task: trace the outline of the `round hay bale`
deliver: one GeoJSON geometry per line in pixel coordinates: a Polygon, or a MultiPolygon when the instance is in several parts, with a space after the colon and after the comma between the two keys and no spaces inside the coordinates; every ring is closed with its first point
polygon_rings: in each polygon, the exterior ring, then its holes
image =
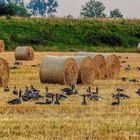
{"type": "Polygon", "coordinates": [[[5,45],[3,40],[0,40],[0,52],[4,52],[5,45]]]}
{"type": "Polygon", "coordinates": [[[9,81],[9,75],[10,75],[8,63],[2,58],[0,58],[0,87],[2,87],[7,86],[7,85],[9,81]]]}
{"type": "Polygon", "coordinates": [[[76,61],[78,69],[78,83],[81,83],[87,85],[92,84],[95,78],[95,73],[96,73],[94,68],[94,64],[91,58],[86,56],[68,56],[74,59],[76,61]]]}
{"type": "Polygon", "coordinates": [[[65,84],[69,85],[70,84],[75,84],[77,83],[78,73],[77,65],[74,59],[66,57],[54,56],[47,56],[49,57],[45,58],[40,66],[40,79],[42,83],[50,83],[65,84]]]}
{"type": "Polygon", "coordinates": [[[137,48],[138,53],[140,53],[140,43],[139,41],[137,48]]]}
{"type": "Polygon", "coordinates": [[[88,56],[92,59],[96,69],[95,77],[94,78],[98,80],[104,79],[106,74],[106,64],[104,56],[101,54],[93,53],[83,52],[79,52],[75,54],[78,56],[88,56]]]}
{"type": "Polygon", "coordinates": [[[15,59],[18,60],[33,60],[34,58],[34,49],[30,46],[24,46],[22,47],[17,47],[15,51],[15,59]]]}
{"type": "Polygon", "coordinates": [[[117,55],[113,54],[103,54],[106,60],[106,78],[111,80],[112,79],[118,78],[120,73],[120,64],[119,57],[117,55]]]}

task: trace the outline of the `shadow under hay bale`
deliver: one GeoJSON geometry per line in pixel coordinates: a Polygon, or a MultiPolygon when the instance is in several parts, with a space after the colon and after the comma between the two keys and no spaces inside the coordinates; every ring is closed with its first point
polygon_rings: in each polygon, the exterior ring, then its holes
{"type": "Polygon", "coordinates": [[[0,40],[0,52],[4,52],[5,45],[3,40],[0,40]]]}
{"type": "Polygon", "coordinates": [[[15,51],[15,59],[18,60],[33,60],[34,58],[34,49],[30,46],[24,46],[22,47],[17,47],[15,51]]]}
{"type": "Polygon", "coordinates": [[[9,69],[8,63],[2,58],[0,58],[0,87],[4,87],[8,85],[10,72],[9,69]]]}
{"type": "Polygon", "coordinates": [[[137,48],[137,52],[140,53],[140,43],[139,41],[137,48]]]}
{"type": "Polygon", "coordinates": [[[104,79],[104,78],[106,74],[106,64],[104,56],[100,54],[94,53],[83,52],[80,52],[76,53],[76,56],[89,56],[92,60],[94,64],[96,71],[94,79],[95,79],[99,80],[104,79]]]}
{"type": "Polygon", "coordinates": [[[66,84],[76,84],[77,82],[78,76],[78,72],[77,65],[74,59],[66,57],[58,56],[59,57],[55,56],[47,56],[43,61],[41,65],[40,66],[40,81],[43,83],[49,83],[66,84]]]}
{"type": "Polygon", "coordinates": [[[92,84],[95,78],[95,75],[96,71],[94,63],[93,63],[91,58],[86,56],[69,56],[67,57],[72,58],[76,61],[78,70],[78,83],[81,84],[81,83],[87,85],[92,84]]]}
{"type": "Polygon", "coordinates": [[[105,57],[106,61],[106,78],[112,80],[119,77],[120,71],[120,64],[119,57],[117,55],[113,54],[101,54],[105,57]]]}

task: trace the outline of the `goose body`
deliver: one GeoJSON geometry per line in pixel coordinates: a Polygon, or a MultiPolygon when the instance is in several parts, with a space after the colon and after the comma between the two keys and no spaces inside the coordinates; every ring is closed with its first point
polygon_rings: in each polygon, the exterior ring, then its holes
{"type": "Polygon", "coordinates": [[[113,94],[113,96],[111,97],[115,98],[126,99],[131,98],[129,96],[123,93],[116,93],[118,94],[113,94]]]}

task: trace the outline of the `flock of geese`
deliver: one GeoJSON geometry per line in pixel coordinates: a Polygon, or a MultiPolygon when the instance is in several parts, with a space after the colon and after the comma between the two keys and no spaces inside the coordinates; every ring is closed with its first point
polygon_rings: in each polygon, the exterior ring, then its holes
{"type": "MultiPolygon", "coordinates": [[[[19,91],[16,86],[14,86],[13,91],[13,95],[17,96],[17,98],[12,100],[8,101],[8,104],[14,104],[12,105],[21,104],[24,102],[27,102],[32,100],[36,100],[35,104],[46,105],[53,104],[58,105],[63,101],[70,97],[72,95],[77,95],[81,97],[82,99],[81,105],[87,105],[87,99],[97,101],[104,99],[99,93],[99,89],[97,86],[95,91],[90,90],[92,89],[89,86],[85,93],[80,95],[76,89],[75,85],[71,84],[69,86],[61,90],[60,94],[56,94],[50,93],[48,87],[45,88],[45,92],[44,96],[40,95],[41,90],[36,89],[32,84],[30,88],[27,86],[26,86],[24,91],[23,91],[20,89],[19,91]],[[39,102],[38,100],[40,99],[45,99],[45,101],[43,102],[39,102]]],[[[111,103],[112,106],[117,106],[121,104],[120,100],[124,99],[128,99],[130,98],[128,95],[124,94],[124,89],[120,88],[117,88],[116,91],[117,92],[116,94],[112,94],[112,98],[117,100],[111,103]]],[[[23,65],[21,61],[16,61],[12,67],[9,68],[11,69],[15,69],[19,68],[15,65],[23,65]]],[[[124,69],[124,71],[128,72],[131,70],[131,66],[129,63],[124,69]]],[[[129,79],[129,82],[137,83],[140,82],[136,79],[129,79]]],[[[4,89],[4,92],[10,92],[10,90],[8,86],[7,85],[4,89]]],[[[123,77],[121,78],[122,82],[126,82],[128,79],[125,77],[123,77]]],[[[140,96],[140,90],[139,88],[136,92],[137,95],[140,96]]],[[[39,64],[37,65],[30,65],[33,67],[38,67],[39,65],[39,64]]],[[[123,60],[121,63],[126,63],[128,62],[123,60]]],[[[140,71],[140,67],[137,67],[137,70],[140,71]]],[[[121,56],[118,57],[121,58],[121,56]]],[[[128,57],[125,58],[128,59],[128,57]]]]}
{"type": "MultiPolygon", "coordinates": [[[[17,104],[22,104],[23,102],[27,102],[32,100],[36,100],[35,104],[46,105],[52,104],[57,105],[59,105],[61,101],[63,101],[70,97],[72,95],[78,95],[82,97],[82,100],[81,105],[87,105],[87,97],[90,100],[99,101],[103,99],[104,99],[99,93],[99,89],[100,88],[96,87],[96,91],[92,91],[91,88],[92,87],[88,87],[85,94],[82,94],[80,95],[73,84],[70,84],[68,87],[64,88],[61,90],[61,94],[54,94],[49,92],[48,87],[45,88],[45,92],[44,96],[40,95],[40,90],[36,89],[32,84],[30,88],[27,85],[25,88],[24,92],[20,89],[19,91],[15,85],[12,92],[13,94],[13,95],[17,96],[17,98],[12,100],[8,101],[8,104],[16,105],[17,104]],[[39,102],[39,99],[45,99],[45,101],[43,102],[39,102]]],[[[122,99],[126,99],[131,98],[128,95],[124,94],[124,89],[120,88],[117,88],[116,91],[117,92],[116,94],[112,94],[112,98],[116,100],[116,101],[111,103],[112,106],[116,106],[120,105],[120,100],[122,99]]],[[[10,92],[10,90],[8,86],[7,85],[4,89],[4,92],[10,92]]],[[[140,96],[140,89],[137,89],[139,90],[135,93],[139,96],[140,96]]]]}

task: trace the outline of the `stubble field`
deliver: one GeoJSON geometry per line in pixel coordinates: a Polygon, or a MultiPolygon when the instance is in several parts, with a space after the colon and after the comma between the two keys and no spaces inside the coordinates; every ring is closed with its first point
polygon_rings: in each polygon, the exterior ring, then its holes
{"type": "MultiPolygon", "coordinates": [[[[126,64],[121,64],[122,66],[120,76],[121,77],[125,76],[129,79],[126,82],[122,82],[119,78],[115,80],[110,80],[94,81],[92,87],[94,90],[96,86],[99,86],[99,94],[105,98],[99,102],[87,100],[88,104],[85,106],[81,105],[82,98],[78,95],[71,96],[60,104],[59,106],[55,105],[36,105],[34,101],[27,102],[20,105],[8,105],[6,102],[17,97],[12,94],[13,85],[15,85],[23,90],[24,90],[25,86],[33,84],[37,88],[41,90],[41,94],[44,95],[45,91],[45,85],[40,83],[39,76],[39,68],[31,67],[31,65],[40,64],[43,58],[48,55],[73,55],[73,53],[43,52],[44,53],[36,52],[35,55],[35,60],[23,62],[23,65],[16,70],[10,70],[10,80],[9,85],[12,90],[8,93],[4,93],[2,87],[0,90],[0,139],[27,139],[31,139],[60,140],[64,139],[69,140],[78,140],[76,139],[86,140],[84,139],[91,140],[91,139],[98,140],[104,139],[110,140],[114,139],[129,140],[129,139],[136,140],[140,140],[140,97],[135,93],[140,86],[140,83],[130,83],[129,80],[130,79],[135,78],[140,81],[140,72],[135,68],[140,65],[140,54],[129,53],[121,54],[117,54],[122,56],[122,60],[126,60],[127,62],[126,64]],[[115,92],[116,87],[125,89],[125,93],[130,96],[130,99],[122,100],[120,106],[115,107],[110,105],[114,101],[111,94],[115,92]],[[130,64],[132,68],[129,72],[125,72],[124,67],[128,64],[130,64]],[[128,60],[124,59],[128,56],[128,60]]],[[[11,65],[15,62],[14,53],[12,52],[8,52],[4,53],[0,53],[0,57],[4,58],[11,65]]],[[[61,93],[60,90],[66,86],[62,85],[47,84],[49,91],[55,93],[61,93]]],[[[78,85],[76,87],[80,95],[81,94],[85,93],[88,86],[78,85]]],[[[44,99],[40,99],[43,101],[44,99]]]]}

